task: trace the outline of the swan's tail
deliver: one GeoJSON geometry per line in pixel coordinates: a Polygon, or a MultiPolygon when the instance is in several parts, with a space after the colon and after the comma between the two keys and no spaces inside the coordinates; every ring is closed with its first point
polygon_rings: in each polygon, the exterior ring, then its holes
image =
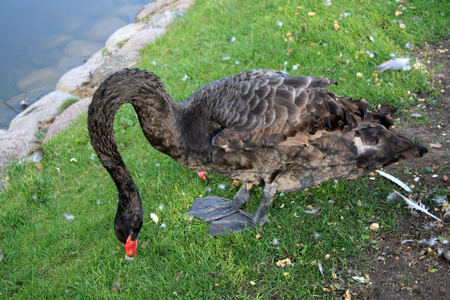
{"type": "Polygon", "coordinates": [[[400,135],[397,135],[398,139],[397,148],[396,154],[394,158],[394,162],[395,162],[412,158],[416,158],[421,157],[429,151],[426,147],[420,145],[413,142],[407,138],[400,135]]]}

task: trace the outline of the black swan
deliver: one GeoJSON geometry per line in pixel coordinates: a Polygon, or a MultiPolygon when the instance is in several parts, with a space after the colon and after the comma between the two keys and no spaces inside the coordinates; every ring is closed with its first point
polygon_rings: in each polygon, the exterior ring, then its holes
{"type": "Polygon", "coordinates": [[[140,69],[125,69],[112,75],[101,84],[95,93],[88,114],[88,127],[91,141],[100,161],[110,174],[118,189],[119,201],[114,227],[117,238],[124,244],[128,258],[136,254],[136,242],[143,223],[143,211],[138,190],[118,151],[113,132],[114,117],[119,107],[130,102],[134,107],[144,134],[152,146],[191,170],[210,172],[244,182],[232,200],[211,196],[196,199],[189,213],[210,223],[210,234],[214,235],[243,229],[268,222],[267,212],[276,191],[296,191],[335,179],[350,179],[400,160],[422,156],[428,150],[389,130],[392,120],[384,114],[369,111],[369,106],[366,100],[353,101],[350,97],[340,97],[323,89],[336,81],[327,78],[311,77],[295,77],[273,70],[252,70],[221,79],[205,85],[182,102],[175,101],[164,91],[164,86],[155,74],[140,69]],[[249,200],[249,190],[253,184],[263,187],[263,195],[256,213],[252,215],[239,209],[249,200]]]}

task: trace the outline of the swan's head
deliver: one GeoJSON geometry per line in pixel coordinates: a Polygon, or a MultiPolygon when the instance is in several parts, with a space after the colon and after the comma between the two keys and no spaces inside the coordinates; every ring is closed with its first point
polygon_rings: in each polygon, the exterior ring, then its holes
{"type": "Polygon", "coordinates": [[[114,227],[115,233],[120,242],[124,245],[127,260],[132,260],[136,254],[136,249],[138,236],[143,223],[143,210],[139,210],[130,213],[124,212],[120,213],[118,212],[115,219],[115,223],[114,227]]]}

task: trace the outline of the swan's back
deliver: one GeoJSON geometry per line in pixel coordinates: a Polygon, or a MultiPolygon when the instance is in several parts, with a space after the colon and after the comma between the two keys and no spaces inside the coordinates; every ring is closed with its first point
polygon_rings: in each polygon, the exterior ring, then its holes
{"type": "Polygon", "coordinates": [[[331,179],[354,178],[365,172],[382,167],[399,160],[422,156],[426,149],[390,131],[392,120],[384,114],[371,112],[366,100],[353,101],[350,97],[339,97],[324,88],[336,82],[327,78],[311,77],[294,77],[272,70],[252,70],[214,81],[201,88],[185,101],[187,112],[182,128],[189,128],[190,136],[185,142],[194,150],[189,154],[190,162],[185,162],[186,166],[197,170],[208,171],[243,181],[255,183],[269,183],[276,182],[279,190],[295,190],[305,188],[331,179]],[[196,129],[198,134],[197,139],[194,133],[196,129]],[[192,162],[201,160],[201,164],[192,162]],[[195,122],[195,127],[189,122],[195,122]]]}

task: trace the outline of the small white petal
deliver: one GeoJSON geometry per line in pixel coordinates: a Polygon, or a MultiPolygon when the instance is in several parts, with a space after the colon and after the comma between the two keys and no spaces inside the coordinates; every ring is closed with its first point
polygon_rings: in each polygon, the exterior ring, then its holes
{"type": "Polygon", "coordinates": [[[150,216],[152,220],[156,223],[158,223],[159,219],[157,215],[153,213],[151,213],[150,216]]]}
{"type": "Polygon", "coordinates": [[[219,184],[217,187],[222,190],[225,190],[226,185],[224,184],[219,184]]]}
{"type": "Polygon", "coordinates": [[[65,216],[67,220],[73,220],[74,218],[74,216],[67,212],[65,212],[64,215],[65,216]]]}
{"type": "Polygon", "coordinates": [[[188,77],[187,75],[183,75],[185,76],[181,79],[184,81],[185,81],[189,78],[188,77]]]}

